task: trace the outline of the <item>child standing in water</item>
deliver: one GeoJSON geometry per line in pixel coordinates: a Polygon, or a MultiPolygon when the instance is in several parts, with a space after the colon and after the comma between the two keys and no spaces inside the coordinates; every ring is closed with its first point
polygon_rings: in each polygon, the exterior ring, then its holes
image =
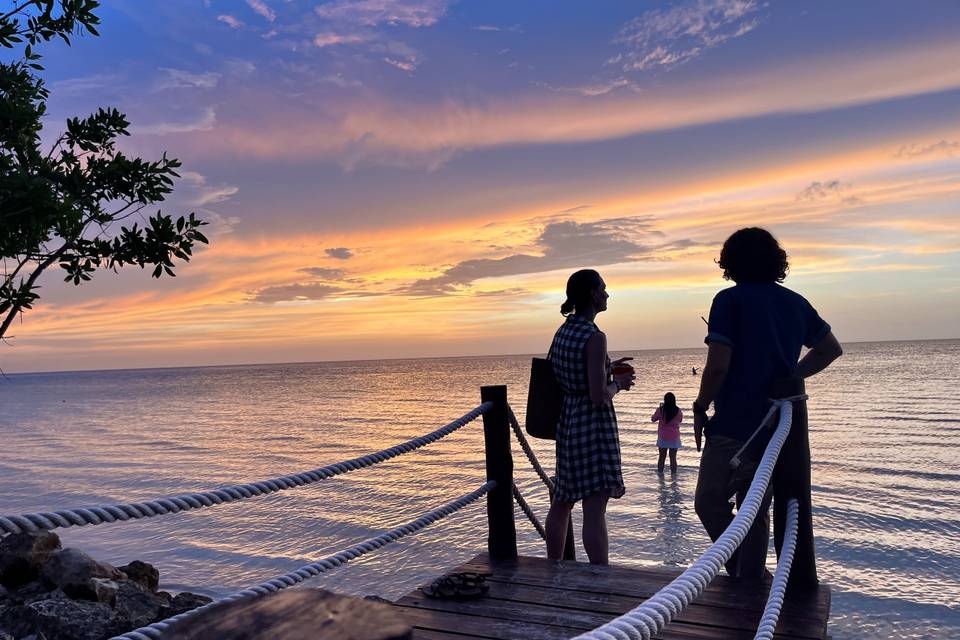
{"type": "Polygon", "coordinates": [[[664,395],[664,400],[652,416],[651,420],[658,423],[658,433],[657,446],[659,450],[658,473],[663,475],[666,456],[669,450],[671,474],[675,474],[677,470],[676,452],[681,446],[679,426],[682,422],[683,416],[677,405],[675,396],[671,391],[664,395]]]}

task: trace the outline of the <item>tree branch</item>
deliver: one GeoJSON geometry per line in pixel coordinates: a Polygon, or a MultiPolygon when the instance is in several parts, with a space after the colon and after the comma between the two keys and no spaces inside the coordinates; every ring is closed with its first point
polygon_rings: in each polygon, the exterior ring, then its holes
{"type": "MultiPolygon", "coordinates": [[[[67,242],[39,264],[37,268],[32,272],[26,283],[28,288],[33,286],[39,276],[46,268],[60,257],[66,250],[72,246],[72,243],[67,242]]],[[[3,321],[0,325],[0,339],[4,336],[7,330],[17,314],[21,311],[21,307],[15,303],[11,307],[3,321]]]]}

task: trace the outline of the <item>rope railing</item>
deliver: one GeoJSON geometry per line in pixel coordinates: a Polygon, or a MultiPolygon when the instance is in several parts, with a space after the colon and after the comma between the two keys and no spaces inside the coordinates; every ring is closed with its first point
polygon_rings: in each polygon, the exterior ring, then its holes
{"type": "Polygon", "coordinates": [[[554,489],[554,484],[539,462],[519,424],[517,419],[511,407],[508,405],[507,410],[510,423],[513,431],[521,447],[535,471],[548,489],[552,493],[554,489]]]}
{"type": "Polygon", "coordinates": [[[517,504],[530,521],[541,537],[545,540],[546,538],[546,534],[545,529],[530,506],[523,497],[518,487],[514,483],[512,490],[514,498],[517,504]]]}
{"type": "Polygon", "coordinates": [[[779,558],[764,610],[754,640],[773,640],[775,630],[777,625],[784,600],[797,542],[799,514],[799,507],[797,499],[790,499],[787,505],[787,510],[785,520],[784,539],[779,558]]]}
{"type": "Polygon", "coordinates": [[[243,599],[265,596],[310,579],[417,531],[459,510],[482,497],[495,487],[495,481],[488,481],[477,489],[423,515],[418,518],[359,544],[288,573],[226,597],[172,617],[115,637],[110,640],[157,640],[174,624],[223,604],[243,599]]]}
{"type": "Polygon", "coordinates": [[[678,577],[647,600],[629,612],[597,628],[576,637],[576,640],[648,640],[660,631],[689,604],[696,599],[729,559],[742,542],[757,515],[771,480],[776,462],[791,427],[793,411],[792,398],[774,401],[780,412],[778,425],[762,457],[746,496],[731,523],[709,549],[678,577]]]}
{"type": "Polygon", "coordinates": [[[184,494],[141,502],[16,515],[0,516],[0,533],[34,532],[74,526],[97,525],[110,522],[134,520],[218,505],[310,484],[345,473],[377,464],[427,445],[452,433],[492,408],[492,402],[485,402],[452,422],[434,431],[380,451],[304,472],[256,482],[231,486],[204,492],[184,494]]]}

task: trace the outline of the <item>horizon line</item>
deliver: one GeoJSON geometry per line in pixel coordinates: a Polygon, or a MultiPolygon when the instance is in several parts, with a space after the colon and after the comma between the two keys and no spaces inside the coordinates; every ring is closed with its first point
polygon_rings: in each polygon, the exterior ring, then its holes
{"type": "MultiPolygon", "coordinates": [[[[466,354],[443,356],[395,357],[296,361],[276,362],[257,362],[226,364],[180,365],[153,367],[126,367],[95,369],[74,369],[43,371],[0,372],[0,385],[4,378],[16,376],[73,373],[88,373],[138,371],[158,371],[180,369],[231,368],[263,366],[347,363],[355,362],[359,363],[381,361],[424,360],[439,360],[473,358],[490,358],[527,356],[531,357],[539,355],[544,352],[531,352],[527,353],[466,354]]],[[[932,342],[959,341],[960,337],[926,338],[846,341],[841,344],[847,345],[904,342],[932,342]]],[[[632,348],[622,349],[610,349],[609,352],[642,352],[665,351],[706,350],[706,345],[693,347],[632,348]]]]}

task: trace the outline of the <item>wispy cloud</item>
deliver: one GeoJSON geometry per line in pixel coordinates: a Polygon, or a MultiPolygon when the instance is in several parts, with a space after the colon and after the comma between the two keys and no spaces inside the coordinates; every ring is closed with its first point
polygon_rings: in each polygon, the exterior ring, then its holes
{"type": "Polygon", "coordinates": [[[385,24],[400,24],[416,28],[432,26],[445,14],[448,4],[447,0],[336,0],[316,6],[315,12],[318,16],[332,20],[369,27],[385,24]]]}
{"type": "Polygon", "coordinates": [[[605,95],[623,87],[630,87],[635,86],[633,82],[625,78],[614,78],[614,79],[595,81],[587,84],[576,86],[564,86],[556,87],[549,85],[542,85],[553,91],[567,93],[572,93],[590,97],[605,95]]]}
{"type": "Polygon", "coordinates": [[[924,146],[915,144],[901,146],[894,157],[899,158],[912,158],[934,156],[954,157],[960,150],[960,141],[955,141],[941,140],[938,142],[924,146]]]}
{"type": "Polygon", "coordinates": [[[323,48],[338,45],[356,44],[370,41],[374,35],[367,33],[347,33],[321,32],[314,35],[313,43],[316,47],[323,48]]]}
{"type": "Polygon", "coordinates": [[[218,73],[211,71],[196,73],[174,68],[161,67],[159,69],[163,75],[157,82],[155,86],[155,90],[162,90],[174,88],[202,88],[207,89],[215,87],[222,76],[218,73]]]}
{"type": "Polygon", "coordinates": [[[95,74],[91,75],[56,81],[52,83],[51,88],[58,97],[75,96],[80,95],[94,91],[101,91],[106,88],[118,86],[122,80],[122,77],[116,74],[95,74]]]}
{"type": "Polygon", "coordinates": [[[399,59],[386,57],[382,60],[392,66],[408,73],[411,73],[416,70],[418,63],[417,59],[399,59]]]}
{"type": "Polygon", "coordinates": [[[342,74],[336,73],[338,74],[330,74],[320,77],[318,81],[322,82],[332,84],[342,88],[354,88],[363,86],[363,82],[359,80],[346,78],[342,74]]]}
{"type": "Polygon", "coordinates": [[[252,300],[261,303],[269,303],[315,300],[323,299],[340,294],[344,291],[341,287],[320,282],[314,283],[298,283],[269,286],[252,292],[252,300]]]}
{"type": "Polygon", "coordinates": [[[227,25],[233,29],[239,29],[243,27],[244,23],[240,20],[233,16],[229,14],[222,14],[217,16],[217,20],[227,25]]]}
{"type": "Polygon", "coordinates": [[[325,267],[305,267],[298,270],[301,272],[313,276],[317,278],[329,281],[337,281],[342,279],[345,274],[344,270],[340,269],[325,267]]]}
{"type": "Polygon", "coordinates": [[[337,247],[333,248],[329,248],[325,249],[325,254],[330,257],[337,259],[344,260],[351,258],[354,254],[352,250],[348,248],[344,247],[337,247]]]}
{"type": "Polygon", "coordinates": [[[523,30],[519,24],[515,24],[508,26],[501,26],[486,24],[482,24],[472,27],[472,30],[484,32],[506,32],[523,33],[523,30]]]}
{"type": "MultiPolygon", "coordinates": [[[[790,65],[702,81],[695,86],[666,85],[638,94],[622,90],[589,98],[577,95],[537,94],[500,99],[472,100],[446,96],[435,102],[384,97],[373,94],[330,102],[307,109],[265,93],[245,105],[258,126],[240,121],[218,125],[216,138],[206,137],[184,141],[206,154],[225,147],[259,156],[335,157],[348,167],[357,161],[400,166],[435,166],[462,151],[511,145],[569,143],[614,139],[632,135],[773,114],[815,112],[952,89],[960,87],[960,66],[951,63],[960,53],[960,44],[948,41],[904,50],[878,51],[870,55],[805,59],[790,65]]],[[[385,56],[398,60],[403,58],[383,51],[385,56]]]]}
{"type": "Polygon", "coordinates": [[[756,0],[696,0],[665,9],[656,9],[648,11],[626,24],[617,35],[614,41],[627,47],[626,51],[611,59],[610,63],[620,65],[624,71],[637,71],[660,67],[670,68],[693,60],[707,50],[750,32],[759,24],[759,18],[752,16],[762,8],[756,0]]]}
{"type": "Polygon", "coordinates": [[[797,201],[814,201],[836,196],[849,189],[850,185],[845,184],[838,180],[831,180],[827,181],[814,181],[795,196],[797,201]]]}
{"type": "Polygon", "coordinates": [[[164,121],[151,124],[139,125],[133,125],[130,131],[142,135],[165,135],[189,133],[212,130],[216,124],[216,113],[214,107],[205,107],[199,115],[180,121],[164,121]]]}
{"type": "Polygon", "coordinates": [[[239,187],[225,184],[210,185],[206,177],[200,173],[192,171],[181,171],[181,186],[178,191],[179,195],[183,196],[187,204],[194,206],[204,206],[222,202],[229,199],[239,191],[239,187]]]}
{"type": "Polygon", "coordinates": [[[262,0],[247,0],[247,3],[250,8],[265,19],[271,22],[276,21],[276,13],[262,0]]]}
{"type": "Polygon", "coordinates": [[[591,265],[600,266],[637,260],[649,254],[651,248],[642,239],[659,236],[648,217],[639,217],[583,223],[562,221],[546,225],[536,241],[542,253],[538,255],[519,253],[500,258],[482,258],[463,261],[445,269],[441,275],[416,281],[406,291],[414,296],[455,294],[478,279],[516,276],[591,265]]]}

